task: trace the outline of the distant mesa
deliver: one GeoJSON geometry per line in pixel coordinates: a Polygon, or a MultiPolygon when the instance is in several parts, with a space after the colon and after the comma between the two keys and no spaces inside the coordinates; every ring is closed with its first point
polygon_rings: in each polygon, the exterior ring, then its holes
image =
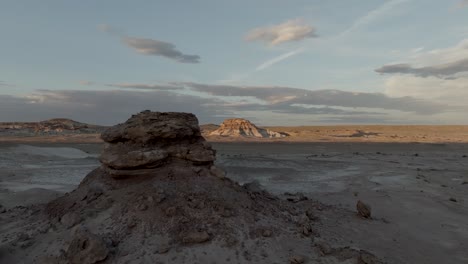
{"type": "Polygon", "coordinates": [[[285,133],[277,132],[266,129],[260,128],[255,125],[248,120],[240,118],[236,118],[232,119],[227,119],[221,124],[219,128],[208,134],[211,136],[238,137],[243,137],[266,138],[282,138],[288,135],[285,133]]]}
{"type": "Polygon", "coordinates": [[[35,135],[42,134],[46,135],[51,134],[89,134],[100,133],[108,127],[87,124],[64,118],[56,118],[38,122],[6,122],[0,123],[0,134],[5,135],[9,134],[20,135],[35,135]]]}

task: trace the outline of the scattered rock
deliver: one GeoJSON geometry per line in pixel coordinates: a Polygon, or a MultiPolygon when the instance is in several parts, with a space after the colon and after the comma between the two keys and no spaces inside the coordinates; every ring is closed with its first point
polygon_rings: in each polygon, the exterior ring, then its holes
{"type": "Polygon", "coordinates": [[[318,218],[311,209],[307,209],[309,210],[306,210],[306,215],[310,221],[314,221],[318,219],[318,218]]]}
{"type": "Polygon", "coordinates": [[[359,215],[364,218],[371,218],[371,207],[360,200],[359,199],[356,205],[356,208],[359,215]]]}
{"type": "Polygon", "coordinates": [[[320,240],[316,242],[315,241],[315,246],[317,247],[320,252],[320,254],[324,256],[329,255],[331,254],[333,250],[331,246],[327,243],[324,241],[320,240]]]}
{"type": "Polygon", "coordinates": [[[96,235],[91,233],[85,229],[80,226],[74,233],[73,238],[67,250],[66,255],[68,259],[70,264],[93,264],[102,261],[108,257],[109,251],[107,247],[101,238],[96,235]]]}
{"type": "Polygon", "coordinates": [[[155,253],[160,254],[164,254],[170,251],[170,246],[165,244],[164,244],[160,246],[155,250],[155,253]]]}
{"type": "Polygon", "coordinates": [[[147,210],[148,209],[148,205],[147,205],[143,203],[141,205],[140,203],[137,207],[138,210],[143,211],[147,210]]]}
{"type": "Polygon", "coordinates": [[[0,213],[5,213],[6,212],[6,208],[4,207],[0,204],[0,213]]]}
{"type": "Polygon", "coordinates": [[[246,183],[242,186],[248,191],[251,193],[259,193],[263,192],[263,190],[260,183],[256,180],[253,181],[248,183],[246,183]]]}
{"type": "Polygon", "coordinates": [[[456,199],[452,197],[453,198],[448,199],[453,202],[457,202],[457,199],[456,199]]]}
{"type": "Polygon", "coordinates": [[[358,264],[381,264],[382,262],[372,254],[364,250],[360,250],[358,260],[358,264]]]}
{"type": "Polygon", "coordinates": [[[292,256],[290,259],[290,264],[300,264],[305,263],[305,258],[301,256],[295,255],[296,256],[292,256]]]}
{"type": "Polygon", "coordinates": [[[262,236],[265,237],[271,237],[272,235],[272,231],[268,229],[264,229],[262,233],[262,236]]]}
{"type": "Polygon", "coordinates": [[[166,216],[174,216],[177,212],[177,208],[175,207],[170,207],[166,209],[165,212],[166,216]]]}
{"type": "Polygon", "coordinates": [[[283,194],[287,197],[286,199],[291,202],[296,203],[302,201],[308,200],[308,197],[307,197],[302,193],[297,192],[299,193],[292,194],[287,192],[283,194]]]}
{"type": "Polygon", "coordinates": [[[308,223],[306,223],[301,226],[301,233],[307,237],[309,237],[312,233],[312,228],[310,224],[308,223]]]}
{"type": "Polygon", "coordinates": [[[212,175],[219,178],[224,178],[226,175],[226,173],[222,170],[219,168],[215,166],[211,166],[210,169],[210,171],[211,175],[212,175]]]}
{"type": "Polygon", "coordinates": [[[80,223],[81,219],[81,218],[77,213],[73,212],[68,212],[70,213],[67,213],[60,219],[60,223],[66,227],[66,228],[70,228],[80,223]]]}
{"type": "Polygon", "coordinates": [[[191,232],[182,237],[182,242],[185,244],[197,244],[206,242],[210,240],[211,239],[209,234],[205,231],[201,231],[203,232],[191,232]]]}

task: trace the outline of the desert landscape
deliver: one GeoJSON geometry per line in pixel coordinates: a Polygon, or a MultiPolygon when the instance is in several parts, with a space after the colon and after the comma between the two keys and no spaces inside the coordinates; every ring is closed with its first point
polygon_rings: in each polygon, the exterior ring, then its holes
{"type": "MultiPolygon", "coordinates": [[[[13,264],[21,259],[28,263],[205,263],[211,261],[217,263],[460,263],[468,262],[468,255],[464,249],[468,244],[467,206],[468,160],[467,127],[391,127],[381,126],[307,127],[267,127],[268,131],[281,132],[284,137],[269,137],[272,133],[256,133],[257,126],[229,121],[227,129],[233,135],[210,135],[219,126],[202,126],[201,134],[210,142],[216,156],[194,145],[194,165],[152,165],[145,170],[139,157],[136,169],[125,169],[132,156],[122,156],[132,150],[118,150],[125,145],[104,143],[99,134],[64,131],[45,135],[37,131],[3,134],[0,149],[0,180],[1,221],[0,261],[13,264]],[[228,198],[193,178],[191,166],[195,166],[198,174],[211,173],[215,178],[229,179],[227,187],[216,187],[230,193],[231,188],[236,191],[228,198]],[[108,182],[102,175],[114,175],[114,179],[152,175],[172,175],[174,170],[181,177],[152,176],[155,186],[166,186],[161,191],[141,187],[146,181],[125,184],[108,182]],[[151,227],[144,219],[150,216],[157,222],[169,217],[184,226],[151,227]],[[155,202],[160,192],[175,199],[170,202],[176,209],[155,202]],[[359,200],[370,207],[371,215],[365,218],[356,206],[359,200]],[[194,194],[181,183],[192,179],[201,189],[194,194]],[[91,248],[82,251],[73,244],[83,240],[93,243],[91,248]],[[239,200],[248,198],[254,201],[253,207],[237,208],[239,200]],[[213,210],[222,217],[220,221],[209,218],[210,213],[199,215],[203,210],[213,210]],[[178,200],[192,195],[195,205],[203,201],[203,207],[190,207],[190,201],[178,200]],[[114,190],[91,199],[88,194],[96,191],[100,192],[114,190]],[[216,169],[201,169],[215,159],[216,169]],[[183,223],[187,217],[198,228],[193,229],[183,223]],[[131,245],[141,243],[141,249],[132,249],[131,245]],[[180,213],[166,214],[164,210],[175,210],[180,213]],[[208,228],[204,221],[218,223],[208,228]],[[299,135],[310,135],[298,143],[299,135]],[[124,210],[119,217],[113,214],[117,210],[124,210]],[[139,188],[138,195],[133,193],[131,188],[139,188]],[[170,194],[173,187],[179,192],[170,194]],[[137,227],[128,229],[134,222],[137,227]],[[43,241],[49,241],[46,248],[43,241]],[[94,256],[91,260],[85,255],[94,256]]],[[[127,142],[117,138],[126,128],[114,127],[115,135],[103,137],[105,141],[127,142]]],[[[138,127],[156,129],[148,123],[138,121],[138,127]]],[[[173,138],[178,145],[186,141],[173,138]]]]}
{"type": "Polygon", "coordinates": [[[468,0],[434,1],[395,0],[351,1],[253,1],[249,0],[217,1],[49,1],[1,1],[0,22],[0,264],[376,264],[468,264],[468,16],[468,0]]]}

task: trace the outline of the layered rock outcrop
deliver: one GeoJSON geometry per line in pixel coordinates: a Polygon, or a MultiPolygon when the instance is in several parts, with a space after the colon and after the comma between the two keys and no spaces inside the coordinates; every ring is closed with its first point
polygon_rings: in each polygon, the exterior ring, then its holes
{"type": "Polygon", "coordinates": [[[218,136],[241,137],[245,137],[266,138],[279,138],[286,137],[286,135],[282,133],[277,132],[261,128],[258,127],[252,123],[248,120],[240,118],[236,118],[232,119],[227,119],[221,124],[219,128],[211,132],[209,136],[218,136]]]}
{"type": "Polygon", "coordinates": [[[197,118],[193,114],[169,112],[165,113],[145,111],[133,116],[126,122],[108,129],[102,133],[101,137],[106,143],[102,154],[100,160],[104,169],[115,178],[126,177],[150,173],[154,169],[165,165],[176,164],[182,167],[198,167],[200,166],[211,167],[215,159],[215,152],[201,135],[197,118]]]}

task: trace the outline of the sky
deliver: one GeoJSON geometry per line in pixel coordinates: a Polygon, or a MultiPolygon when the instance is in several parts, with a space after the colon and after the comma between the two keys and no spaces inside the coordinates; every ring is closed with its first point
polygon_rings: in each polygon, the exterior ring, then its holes
{"type": "Polygon", "coordinates": [[[224,118],[242,117],[261,125],[401,124],[468,124],[468,0],[293,0],[237,0],[161,1],[86,0],[78,1],[46,0],[0,0],[0,121],[36,121],[54,118],[69,118],[83,122],[110,125],[124,121],[133,114],[143,110],[194,112],[202,123],[220,123],[224,118]]]}

